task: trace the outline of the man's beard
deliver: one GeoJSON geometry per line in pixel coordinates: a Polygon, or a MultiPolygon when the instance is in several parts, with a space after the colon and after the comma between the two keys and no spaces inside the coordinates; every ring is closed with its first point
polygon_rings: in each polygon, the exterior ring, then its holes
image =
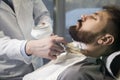
{"type": "Polygon", "coordinates": [[[73,39],[74,40],[80,42],[84,42],[82,43],[88,44],[94,42],[96,38],[99,34],[100,33],[92,33],[87,31],[79,30],[78,30],[76,26],[72,26],[69,28],[69,32],[70,34],[73,39]]]}

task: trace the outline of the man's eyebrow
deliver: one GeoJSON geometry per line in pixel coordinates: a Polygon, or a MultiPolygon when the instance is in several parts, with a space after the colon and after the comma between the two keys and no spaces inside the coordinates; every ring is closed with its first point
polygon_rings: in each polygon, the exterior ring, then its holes
{"type": "Polygon", "coordinates": [[[101,15],[99,12],[94,12],[96,13],[93,13],[96,17],[97,15],[100,20],[102,16],[101,15]]]}
{"type": "Polygon", "coordinates": [[[98,15],[100,14],[96,12],[92,14],[98,15]]]}

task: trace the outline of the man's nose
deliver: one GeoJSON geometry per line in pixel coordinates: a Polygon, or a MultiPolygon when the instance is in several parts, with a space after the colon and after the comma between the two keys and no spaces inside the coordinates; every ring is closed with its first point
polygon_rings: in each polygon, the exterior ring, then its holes
{"type": "Polygon", "coordinates": [[[83,22],[87,20],[91,15],[82,15],[81,18],[83,22]]]}

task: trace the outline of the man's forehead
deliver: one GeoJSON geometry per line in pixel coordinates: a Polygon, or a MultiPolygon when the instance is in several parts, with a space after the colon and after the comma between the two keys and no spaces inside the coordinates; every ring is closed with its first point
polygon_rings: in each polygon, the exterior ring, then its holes
{"type": "Polygon", "coordinates": [[[92,14],[97,14],[98,16],[109,17],[110,17],[110,16],[106,10],[98,10],[100,11],[96,11],[96,12],[92,14]]]}
{"type": "Polygon", "coordinates": [[[105,10],[100,10],[93,13],[93,14],[98,17],[99,21],[106,21],[104,22],[108,21],[111,17],[107,11],[105,10]]]}

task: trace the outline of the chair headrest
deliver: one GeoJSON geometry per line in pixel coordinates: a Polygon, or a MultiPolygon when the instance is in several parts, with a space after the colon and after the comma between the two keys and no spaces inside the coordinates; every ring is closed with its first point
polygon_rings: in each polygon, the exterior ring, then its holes
{"type": "Polygon", "coordinates": [[[115,52],[108,56],[106,60],[106,67],[108,71],[112,77],[116,78],[116,75],[117,77],[119,70],[120,72],[120,51],[116,51],[118,52],[115,52]]]}

